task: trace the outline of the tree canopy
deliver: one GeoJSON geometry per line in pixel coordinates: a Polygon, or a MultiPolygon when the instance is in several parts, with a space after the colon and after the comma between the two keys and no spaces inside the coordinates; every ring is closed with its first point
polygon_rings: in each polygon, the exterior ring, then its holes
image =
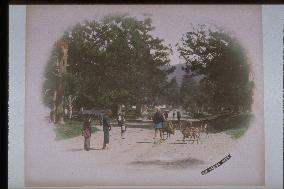
{"type": "MultiPolygon", "coordinates": [[[[180,56],[184,61],[186,73],[193,77],[196,76],[202,76],[202,79],[198,82],[199,88],[198,95],[203,101],[202,106],[216,110],[225,109],[229,109],[233,111],[243,110],[245,111],[250,110],[252,99],[253,81],[250,80],[249,75],[250,72],[247,57],[245,51],[241,46],[238,40],[229,33],[219,28],[215,28],[213,29],[205,25],[199,25],[191,31],[183,35],[179,44],[177,44],[180,56]]],[[[193,99],[196,95],[186,91],[195,89],[184,82],[191,82],[186,75],[183,81],[182,93],[184,99],[193,99]]],[[[190,102],[189,104],[185,103],[185,106],[189,106],[190,102]]]]}
{"type": "MultiPolygon", "coordinates": [[[[144,20],[137,20],[136,18],[125,15],[109,15],[100,20],[86,21],[83,23],[79,23],[65,32],[62,38],[67,44],[68,48],[68,61],[67,74],[64,81],[66,94],[70,95],[74,95],[78,97],[75,102],[75,106],[111,108],[115,107],[119,104],[137,104],[150,103],[156,100],[159,95],[159,91],[163,88],[169,74],[174,71],[174,67],[169,64],[169,56],[171,49],[169,45],[165,44],[164,40],[154,36],[150,33],[155,29],[152,25],[152,21],[150,17],[145,17],[144,20]]],[[[56,58],[59,52],[55,47],[52,51],[50,58],[45,70],[44,97],[47,104],[50,97],[46,91],[52,91],[58,80],[56,76],[56,58]]]]}

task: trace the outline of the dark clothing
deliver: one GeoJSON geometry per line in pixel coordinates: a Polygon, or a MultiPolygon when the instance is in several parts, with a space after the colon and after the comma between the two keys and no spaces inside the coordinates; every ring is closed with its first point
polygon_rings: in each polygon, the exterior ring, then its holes
{"type": "Polygon", "coordinates": [[[109,128],[107,127],[103,127],[104,137],[104,144],[108,144],[109,142],[109,128]]]}
{"type": "Polygon", "coordinates": [[[101,112],[98,116],[100,124],[101,127],[103,124],[103,114],[101,112]]]}
{"type": "Polygon", "coordinates": [[[181,117],[181,114],[179,110],[177,113],[177,117],[181,117]]]}
{"type": "Polygon", "coordinates": [[[91,128],[91,122],[87,121],[85,121],[83,125],[82,134],[84,137],[84,148],[85,150],[89,150],[90,149],[90,145],[91,131],[92,131],[91,128]]]}
{"type": "Polygon", "coordinates": [[[109,117],[105,115],[104,114],[102,119],[103,121],[103,127],[110,127],[109,118],[109,117]]]}
{"type": "Polygon", "coordinates": [[[168,117],[168,113],[166,112],[164,112],[165,119],[169,118],[168,117]]]}
{"type": "Polygon", "coordinates": [[[90,136],[89,138],[85,138],[84,141],[84,149],[88,151],[89,149],[90,151],[90,136]]]}
{"type": "Polygon", "coordinates": [[[85,121],[83,125],[83,127],[82,132],[84,133],[82,133],[85,138],[92,136],[91,135],[91,122],[87,121],[85,121]]]}
{"type": "Polygon", "coordinates": [[[118,125],[121,129],[121,137],[124,138],[124,135],[126,130],[125,119],[123,115],[119,115],[117,119],[118,125]]]}
{"type": "Polygon", "coordinates": [[[103,116],[103,125],[104,139],[104,144],[108,144],[109,142],[109,131],[111,127],[110,125],[108,116],[104,115],[103,116]]]}
{"type": "Polygon", "coordinates": [[[125,121],[125,120],[124,116],[120,115],[120,117],[119,115],[117,120],[118,122],[118,126],[120,126],[124,125],[125,121]]]}
{"type": "Polygon", "coordinates": [[[157,112],[154,114],[153,121],[155,124],[161,123],[165,121],[163,115],[162,116],[161,112],[157,112]]]}
{"type": "Polygon", "coordinates": [[[181,115],[181,114],[178,110],[177,115],[178,121],[180,121],[181,115]]]}

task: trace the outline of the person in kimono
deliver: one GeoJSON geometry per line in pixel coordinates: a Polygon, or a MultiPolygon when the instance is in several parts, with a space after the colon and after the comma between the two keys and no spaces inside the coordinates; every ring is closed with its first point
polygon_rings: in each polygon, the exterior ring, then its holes
{"type": "Polygon", "coordinates": [[[87,118],[84,122],[82,132],[82,136],[84,136],[84,150],[88,151],[90,150],[90,146],[91,132],[91,117],[87,118]]]}
{"type": "Polygon", "coordinates": [[[103,116],[103,131],[104,135],[103,148],[101,149],[109,149],[109,132],[111,129],[110,121],[109,116],[111,115],[111,111],[106,111],[106,112],[103,116]]]}
{"type": "Polygon", "coordinates": [[[164,117],[167,121],[168,117],[168,112],[166,110],[164,113],[164,117]]]}
{"type": "Polygon", "coordinates": [[[118,124],[118,125],[121,129],[121,138],[124,139],[125,139],[124,134],[125,136],[126,128],[125,123],[125,119],[122,113],[119,113],[118,116],[117,120],[118,124]]]}
{"type": "Polygon", "coordinates": [[[177,111],[177,116],[179,123],[181,119],[181,115],[180,111],[177,111]]]}

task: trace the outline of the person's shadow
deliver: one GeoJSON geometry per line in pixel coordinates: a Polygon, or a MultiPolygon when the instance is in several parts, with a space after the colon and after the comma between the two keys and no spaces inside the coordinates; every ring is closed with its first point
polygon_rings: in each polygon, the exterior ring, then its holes
{"type": "MultiPolygon", "coordinates": [[[[86,151],[82,148],[78,148],[76,149],[67,149],[67,151],[75,152],[78,151],[86,151]]],[[[94,150],[102,150],[102,148],[90,148],[89,151],[94,150]]]]}
{"type": "Polygon", "coordinates": [[[90,150],[103,150],[103,148],[90,148],[90,150]]]}

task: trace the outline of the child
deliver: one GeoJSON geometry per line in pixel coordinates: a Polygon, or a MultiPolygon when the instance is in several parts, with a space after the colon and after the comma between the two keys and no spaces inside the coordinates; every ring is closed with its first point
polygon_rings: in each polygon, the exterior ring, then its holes
{"type": "Polygon", "coordinates": [[[118,126],[122,127],[121,128],[121,138],[124,139],[126,138],[124,136],[126,131],[125,120],[124,116],[120,113],[119,113],[117,121],[118,121],[118,126]]]}
{"type": "Polygon", "coordinates": [[[91,117],[87,118],[89,119],[86,119],[83,125],[82,134],[83,137],[84,135],[84,150],[88,151],[90,150],[90,146],[91,130],[91,117]]]}

